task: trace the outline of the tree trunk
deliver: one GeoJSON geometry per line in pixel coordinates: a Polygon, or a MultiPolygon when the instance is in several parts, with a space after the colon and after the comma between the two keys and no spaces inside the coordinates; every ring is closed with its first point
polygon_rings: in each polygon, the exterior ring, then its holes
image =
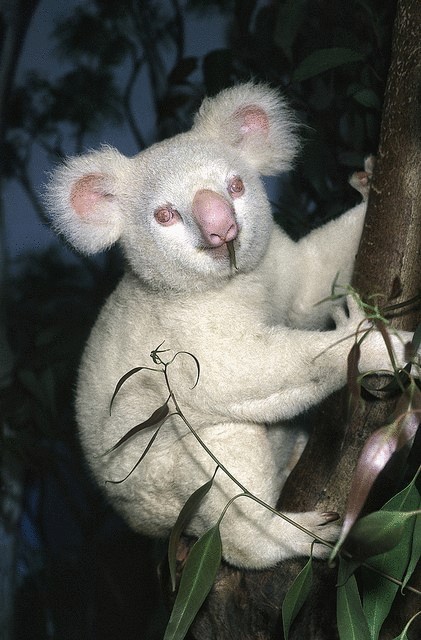
{"type": "MultiPolygon", "coordinates": [[[[385,97],[380,144],[363,237],[357,259],[354,285],[363,296],[382,292],[384,304],[395,304],[420,294],[421,276],[421,112],[420,99],[421,77],[421,4],[419,0],[399,0],[395,22],[392,57],[385,97]]],[[[366,412],[359,412],[345,430],[346,396],[343,390],[335,394],[314,412],[314,423],[317,427],[302,457],[285,486],[278,506],[283,510],[329,509],[343,511],[349,490],[350,478],[365,439],[383,422],[390,411],[389,404],[381,401],[370,403],[366,412]]],[[[219,572],[215,586],[192,626],[189,637],[204,640],[269,640],[283,638],[280,609],[285,593],[306,560],[288,560],[270,571],[244,572],[224,565],[219,572]]],[[[336,570],[329,569],[325,563],[315,563],[315,578],[311,596],[301,611],[290,633],[291,640],[334,640],[338,637],[336,626],[336,570]]],[[[398,635],[408,618],[413,603],[408,595],[383,627],[381,639],[388,640],[398,635]]],[[[397,314],[393,321],[393,326],[413,330],[420,317],[419,305],[413,305],[410,315],[397,314]]]]}

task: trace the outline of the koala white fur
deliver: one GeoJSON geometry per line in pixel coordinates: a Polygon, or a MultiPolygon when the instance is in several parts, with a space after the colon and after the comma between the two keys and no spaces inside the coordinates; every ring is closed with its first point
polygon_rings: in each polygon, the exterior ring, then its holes
{"type": "MultiPolygon", "coordinates": [[[[346,382],[347,355],[363,315],[351,304],[350,315],[335,312],[333,302],[317,303],[330,295],[333,281],[349,284],[363,224],[365,208],[364,202],[295,243],[275,224],[260,176],[276,174],[288,169],[297,151],[296,124],[283,100],[268,86],[249,83],[226,90],[203,102],[190,131],[158,143],[129,159],[109,146],[71,159],[54,173],[47,195],[53,226],[79,251],[92,255],[119,241],[127,262],[126,274],[104,306],[86,346],[80,370],[76,406],[82,444],[91,469],[113,504],[136,530],[152,536],[167,536],[191,493],[211,478],[216,466],[179,417],[170,416],[138,468],[123,483],[113,484],[106,480],[120,480],[133,469],[155,429],[143,430],[112,453],[104,455],[131,427],[145,420],[169,398],[163,375],[145,370],[130,377],[117,393],[110,416],[110,401],[119,378],[136,366],[155,366],[148,356],[162,343],[167,362],[179,351],[192,353],[200,363],[200,379],[193,389],[197,371],[194,361],[187,355],[178,356],[168,368],[171,386],[185,416],[212,452],[247,489],[272,506],[278,498],[295,433],[277,423],[306,411],[346,382]],[[237,271],[232,267],[226,242],[234,242],[237,271]],[[324,330],[333,313],[337,328],[324,330]]],[[[231,505],[220,523],[224,558],[237,566],[256,568],[269,566],[286,557],[309,553],[312,538],[248,498],[242,497],[231,505]]],[[[213,486],[186,530],[197,537],[216,523],[229,499],[240,492],[237,486],[219,469],[213,486]]],[[[362,345],[361,370],[391,369],[381,336],[373,331],[362,345]]],[[[288,515],[303,526],[332,541],[338,532],[331,514],[310,512],[288,515]]],[[[412,337],[408,333],[392,337],[398,363],[404,364],[404,342],[412,337]]],[[[317,544],[316,554],[323,555],[327,548],[317,544]]]]}

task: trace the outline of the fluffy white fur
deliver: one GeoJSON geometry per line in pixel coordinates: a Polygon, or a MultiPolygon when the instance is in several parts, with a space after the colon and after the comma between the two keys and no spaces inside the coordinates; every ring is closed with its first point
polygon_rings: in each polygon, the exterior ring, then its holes
{"type": "MultiPolygon", "coordinates": [[[[313,306],[328,295],[338,273],[341,284],[349,283],[363,223],[365,204],[360,205],[294,244],[274,223],[259,175],[282,171],[289,167],[297,147],[293,118],[277,94],[265,86],[247,84],[227,90],[203,103],[191,131],[157,144],[129,160],[110,147],[70,160],[53,176],[48,196],[54,227],[80,251],[93,254],[119,240],[127,260],[127,273],[106,303],[88,341],[80,370],[77,397],[77,415],[84,452],[96,479],[104,487],[112,503],[136,530],[155,536],[167,536],[188,496],[211,477],[215,466],[178,417],[171,417],[163,426],[153,446],[132,475],[123,484],[105,484],[106,480],[120,480],[133,468],[154,431],[141,432],[116,451],[103,456],[129,429],[147,418],[168,399],[163,375],[145,370],[131,377],[121,389],[109,414],[110,400],[118,379],[135,366],[154,366],[148,355],[164,341],[162,357],[168,360],[178,351],[189,351],[200,361],[200,382],[192,389],[197,369],[188,355],[179,356],[169,368],[171,384],[183,412],[211,450],[240,482],[263,500],[274,505],[279,494],[295,433],[276,423],[305,411],[345,383],[347,353],[362,315],[351,305],[350,316],[336,312],[336,329],[323,330],[334,309],[331,302],[313,306]],[[208,248],[192,203],[197,192],[209,193],[209,220],[213,225],[212,202],[225,203],[240,230],[234,242],[238,271],[233,272],[223,240],[218,250],[208,248]],[[162,207],[179,212],[175,224],[159,224],[154,213],[162,207]],[[235,197],[229,191],[230,179],[240,176],[245,192],[235,197]]],[[[224,558],[240,567],[264,567],[290,556],[309,553],[312,538],[246,498],[240,498],[230,507],[221,524],[224,558]]],[[[229,498],[238,493],[238,488],[219,470],[212,489],[187,528],[188,533],[199,535],[216,523],[229,498]]],[[[362,370],[389,369],[388,356],[380,335],[374,333],[362,344],[362,370]]],[[[289,515],[302,525],[332,540],[337,526],[314,512],[289,515]]],[[[403,336],[392,336],[399,363],[403,361],[403,336]]],[[[323,555],[322,544],[315,550],[323,555]]]]}

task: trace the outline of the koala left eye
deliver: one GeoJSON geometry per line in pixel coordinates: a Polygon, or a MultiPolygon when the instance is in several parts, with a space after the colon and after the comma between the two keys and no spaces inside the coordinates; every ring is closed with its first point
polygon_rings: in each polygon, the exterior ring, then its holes
{"type": "Polygon", "coordinates": [[[162,226],[169,226],[178,222],[181,218],[181,217],[177,210],[170,206],[171,205],[166,205],[155,210],[154,215],[155,220],[162,226]]]}
{"type": "Polygon", "coordinates": [[[244,183],[240,177],[237,176],[231,179],[230,180],[228,186],[228,192],[231,196],[233,198],[237,198],[243,195],[245,191],[244,183]]]}

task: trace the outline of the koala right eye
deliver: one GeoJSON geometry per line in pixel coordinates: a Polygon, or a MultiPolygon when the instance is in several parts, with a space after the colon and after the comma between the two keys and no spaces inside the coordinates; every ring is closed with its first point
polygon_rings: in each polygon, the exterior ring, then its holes
{"type": "Polygon", "coordinates": [[[244,194],[245,190],[244,184],[242,180],[239,176],[234,176],[230,181],[228,185],[228,192],[231,196],[233,199],[240,197],[244,194]]]}
{"type": "Polygon", "coordinates": [[[160,225],[165,226],[169,226],[176,223],[181,220],[181,217],[177,210],[169,205],[161,207],[154,211],[154,218],[160,225]]]}

